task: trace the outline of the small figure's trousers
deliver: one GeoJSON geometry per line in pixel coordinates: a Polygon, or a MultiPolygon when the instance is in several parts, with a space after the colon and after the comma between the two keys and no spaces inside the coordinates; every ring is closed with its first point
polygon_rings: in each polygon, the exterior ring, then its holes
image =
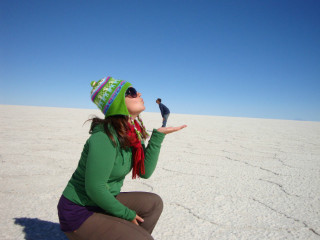
{"type": "Polygon", "coordinates": [[[163,119],[162,127],[166,127],[167,121],[169,117],[170,114],[164,114],[163,119]]]}

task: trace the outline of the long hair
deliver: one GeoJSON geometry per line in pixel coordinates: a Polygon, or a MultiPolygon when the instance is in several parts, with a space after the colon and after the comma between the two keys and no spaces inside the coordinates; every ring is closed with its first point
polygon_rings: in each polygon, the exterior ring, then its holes
{"type": "MultiPolygon", "coordinates": [[[[121,148],[126,148],[130,147],[130,143],[129,138],[126,132],[130,129],[129,124],[129,118],[128,116],[120,115],[113,115],[115,116],[110,116],[104,119],[102,119],[96,116],[86,121],[92,121],[91,127],[90,128],[89,133],[92,133],[93,130],[97,125],[102,124],[105,132],[112,141],[115,147],[117,145],[116,140],[115,140],[113,135],[110,130],[109,126],[113,127],[117,135],[118,140],[121,148]]],[[[148,136],[146,131],[144,127],[141,127],[142,133],[141,131],[142,137],[144,141],[148,136]]]]}

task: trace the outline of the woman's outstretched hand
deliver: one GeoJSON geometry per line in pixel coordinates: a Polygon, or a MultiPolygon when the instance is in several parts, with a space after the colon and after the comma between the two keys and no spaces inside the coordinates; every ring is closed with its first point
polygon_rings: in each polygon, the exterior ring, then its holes
{"type": "Polygon", "coordinates": [[[162,127],[156,130],[162,133],[167,134],[175,132],[180,130],[188,126],[186,125],[181,125],[183,126],[175,127],[162,127]]]}

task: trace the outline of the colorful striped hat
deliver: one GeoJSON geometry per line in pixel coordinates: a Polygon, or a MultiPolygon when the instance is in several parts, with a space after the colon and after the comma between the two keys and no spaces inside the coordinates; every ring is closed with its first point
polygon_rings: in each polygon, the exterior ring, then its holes
{"type": "Polygon", "coordinates": [[[111,77],[106,77],[96,82],[94,81],[91,82],[91,85],[93,88],[91,92],[91,99],[98,107],[106,117],[116,115],[123,115],[130,116],[126,106],[125,101],[125,93],[127,89],[131,86],[131,83],[122,80],[118,80],[111,77]]]}

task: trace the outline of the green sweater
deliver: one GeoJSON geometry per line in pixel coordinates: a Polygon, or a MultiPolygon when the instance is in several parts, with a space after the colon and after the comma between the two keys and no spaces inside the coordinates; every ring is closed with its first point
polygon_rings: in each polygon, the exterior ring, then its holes
{"type": "MultiPolygon", "coordinates": [[[[131,221],[135,218],[136,212],[128,208],[122,204],[115,198],[120,192],[125,176],[132,170],[132,153],[131,148],[125,149],[120,148],[119,143],[115,147],[110,139],[105,132],[102,125],[98,125],[93,130],[92,134],[86,142],[79,161],[77,168],[68,183],[63,193],[66,198],[75,203],[82,206],[97,206],[103,209],[108,214],[131,221]]],[[[145,154],[145,174],[140,176],[142,178],[148,178],[152,175],[157,163],[162,141],[163,141],[165,134],[161,133],[154,129],[146,149],[142,143],[145,154]]]]}

